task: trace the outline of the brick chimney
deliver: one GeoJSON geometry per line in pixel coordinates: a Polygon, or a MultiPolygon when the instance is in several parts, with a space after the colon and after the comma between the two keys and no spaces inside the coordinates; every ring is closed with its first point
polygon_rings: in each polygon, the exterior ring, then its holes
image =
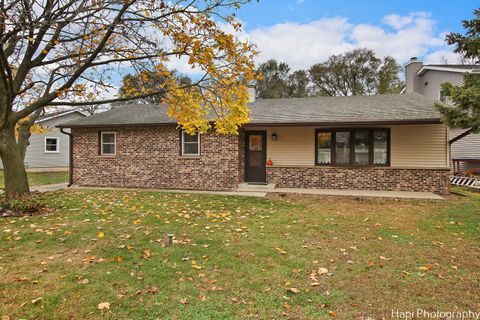
{"type": "Polygon", "coordinates": [[[423,66],[423,62],[418,60],[417,57],[412,57],[409,62],[405,67],[406,89],[406,93],[417,93],[421,94],[421,77],[418,76],[418,72],[423,66]]]}

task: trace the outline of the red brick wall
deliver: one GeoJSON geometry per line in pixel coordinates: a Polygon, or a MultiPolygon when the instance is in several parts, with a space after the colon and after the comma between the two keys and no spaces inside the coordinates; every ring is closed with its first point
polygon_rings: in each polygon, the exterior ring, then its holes
{"type": "Polygon", "coordinates": [[[135,187],[150,188],[206,190],[221,190],[237,188],[239,180],[239,143],[238,136],[227,136],[210,133],[201,136],[201,156],[197,158],[189,158],[180,156],[180,132],[172,126],[165,127],[125,128],[106,129],[102,131],[116,131],[117,147],[117,156],[99,156],[99,134],[100,128],[73,129],[73,184],[83,186],[135,187]]]}
{"type": "MultiPolygon", "coordinates": [[[[244,132],[241,131],[239,136],[228,136],[209,133],[201,136],[201,156],[196,158],[181,157],[180,152],[180,132],[172,126],[166,127],[138,127],[107,129],[103,130],[117,132],[117,156],[99,156],[99,132],[103,129],[97,128],[73,129],[73,184],[83,186],[129,187],[172,189],[208,190],[219,190],[234,189],[244,178],[244,132]]],[[[397,191],[425,191],[443,194],[449,191],[449,170],[435,169],[355,168],[332,168],[268,167],[267,172],[268,182],[276,183],[278,187],[305,188],[384,190],[397,191]]]]}
{"type": "Polygon", "coordinates": [[[394,191],[405,191],[432,192],[440,194],[445,194],[449,192],[449,182],[450,170],[446,169],[406,169],[384,168],[319,168],[267,167],[267,182],[276,183],[279,188],[303,188],[336,189],[371,190],[394,191]]]}

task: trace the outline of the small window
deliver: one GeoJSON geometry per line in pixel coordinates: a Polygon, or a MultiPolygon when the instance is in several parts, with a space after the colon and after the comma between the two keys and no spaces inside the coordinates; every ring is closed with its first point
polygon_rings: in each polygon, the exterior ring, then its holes
{"type": "Polygon", "coordinates": [[[199,156],[200,154],[200,136],[198,133],[194,135],[187,134],[186,132],[182,131],[182,144],[181,148],[182,152],[182,156],[199,156]]]}
{"type": "Polygon", "coordinates": [[[101,135],[101,155],[115,155],[116,153],[116,133],[114,132],[102,132],[101,135]]]}
{"type": "Polygon", "coordinates": [[[446,94],[445,90],[441,89],[439,92],[439,98],[440,102],[448,104],[452,104],[451,100],[450,100],[448,95],[446,94]]]}
{"type": "Polygon", "coordinates": [[[368,165],[369,163],[370,156],[369,152],[370,132],[371,131],[365,130],[354,131],[354,165],[368,165]]]}
{"type": "Polygon", "coordinates": [[[46,137],[45,140],[45,153],[58,153],[59,151],[59,138],[57,137],[46,137]]]}
{"type": "Polygon", "coordinates": [[[331,164],[331,145],[332,133],[330,132],[318,132],[317,135],[317,160],[318,164],[331,164]]]}
{"type": "Polygon", "coordinates": [[[339,131],[335,133],[335,162],[338,164],[349,164],[350,162],[350,132],[348,131],[345,132],[339,131]]]}
{"type": "Polygon", "coordinates": [[[373,157],[373,165],[388,165],[388,132],[384,130],[373,130],[373,148],[374,152],[373,157]]]}

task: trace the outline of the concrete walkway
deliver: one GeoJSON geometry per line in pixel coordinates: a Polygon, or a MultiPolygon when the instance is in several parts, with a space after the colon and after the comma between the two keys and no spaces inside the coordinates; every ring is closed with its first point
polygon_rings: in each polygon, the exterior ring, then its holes
{"type": "Polygon", "coordinates": [[[293,193],[300,194],[323,195],[333,196],[368,197],[395,198],[414,199],[439,200],[444,200],[444,198],[436,194],[428,192],[417,192],[395,191],[382,191],[360,190],[348,190],[326,189],[308,189],[286,188],[277,188],[273,191],[279,193],[293,193]]]}
{"type": "Polygon", "coordinates": [[[51,184],[47,185],[33,186],[30,188],[32,192],[33,191],[44,192],[61,190],[64,189],[66,189],[68,185],[68,183],[60,183],[58,184],[51,184]]]}
{"type": "Polygon", "coordinates": [[[138,191],[161,192],[172,193],[195,194],[201,194],[222,195],[239,196],[260,197],[264,197],[268,194],[264,191],[238,191],[234,190],[228,191],[209,191],[187,190],[163,189],[150,189],[128,188],[121,188],[99,187],[87,187],[73,186],[72,189],[83,189],[106,190],[113,190],[134,191],[138,191]]]}
{"type": "MultiPolygon", "coordinates": [[[[111,190],[137,190],[159,192],[184,193],[199,194],[227,195],[238,196],[264,197],[269,193],[305,194],[315,195],[338,196],[361,197],[399,198],[406,199],[442,200],[444,200],[444,198],[433,193],[425,192],[388,191],[354,190],[320,189],[283,188],[267,189],[261,186],[257,188],[254,186],[249,186],[248,191],[245,187],[240,190],[224,191],[206,191],[184,190],[154,189],[111,188],[93,187],[82,187],[74,186],[73,189],[88,189],[111,190]]],[[[60,184],[55,184],[39,186],[34,186],[30,189],[33,191],[46,192],[67,189],[67,183],[62,183],[60,184]]]]}

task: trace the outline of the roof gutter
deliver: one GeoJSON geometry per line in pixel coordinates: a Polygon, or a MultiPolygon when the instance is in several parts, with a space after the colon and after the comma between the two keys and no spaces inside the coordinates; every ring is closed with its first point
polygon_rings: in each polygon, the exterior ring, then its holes
{"type": "MultiPolygon", "coordinates": [[[[303,122],[251,122],[244,125],[245,127],[254,126],[324,126],[347,125],[387,125],[406,124],[404,125],[413,124],[440,124],[441,122],[439,118],[428,118],[430,119],[390,120],[368,121],[343,121],[303,122]]],[[[146,123],[124,124],[97,124],[75,125],[76,124],[68,125],[58,125],[57,128],[104,128],[127,127],[148,127],[171,126],[178,126],[178,123],[168,122],[170,123],[146,123]]]]}
{"type": "Polygon", "coordinates": [[[333,126],[354,125],[400,125],[423,124],[439,124],[441,123],[440,119],[418,119],[416,120],[402,120],[368,121],[356,121],[334,122],[285,122],[281,123],[263,122],[252,122],[245,125],[246,127],[263,126],[327,126],[331,127],[333,126]]]}
{"type": "Polygon", "coordinates": [[[69,182],[67,186],[67,187],[71,187],[73,184],[73,136],[71,133],[64,131],[64,127],[60,127],[60,132],[69,136],[69,146],[70,144],[69,153],[69,182]]]}
{"type": "Polygon", "coordinates": [[[66,124],[62,125],[58,125],[55,127],[60,128],[104,128],[125,127],[148,127],[169,126],[178,126],[178,123],[169,122],[167,123],[146,123],[124,124],[96,124],[76,125],[74,124],[70,125],[66,124]]]}

